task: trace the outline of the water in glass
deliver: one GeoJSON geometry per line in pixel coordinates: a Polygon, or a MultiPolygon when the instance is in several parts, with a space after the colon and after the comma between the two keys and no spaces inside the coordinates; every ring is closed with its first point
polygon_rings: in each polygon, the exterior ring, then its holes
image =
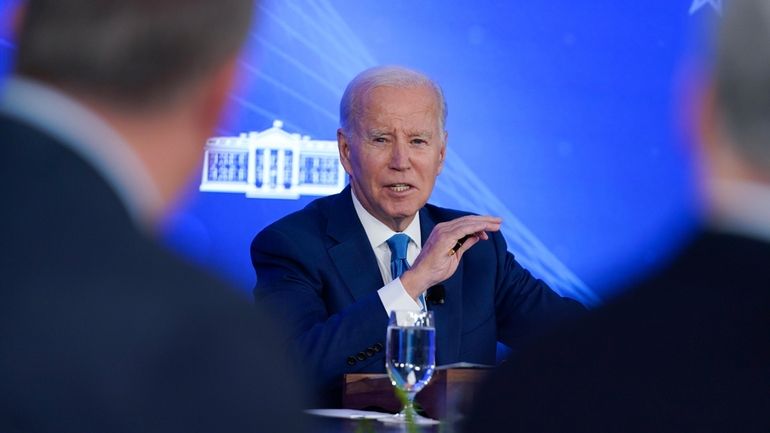
{"type": "Polygon", "coordinates": [[[403,411],[390,419],[380,419],[384,422],[413,422],[420,424],[434,423],[436,422],[419,416],[414,412],[413,401],[415,396],[429,381],[435,369],[435,331],[432,312],[410,311],[392,311],[386,336],[386,369],[393,385],[406,393],[406,404],[403,411]]]}

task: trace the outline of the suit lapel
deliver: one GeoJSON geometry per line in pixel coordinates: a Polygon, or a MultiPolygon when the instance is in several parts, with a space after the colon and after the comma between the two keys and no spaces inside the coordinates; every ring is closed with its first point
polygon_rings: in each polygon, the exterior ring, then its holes
{"type": "MultiPolygon", "coordinates": [[[[430,304],[429,309],[433,311],[436,329],[436,356],[438,365],[457,362],[459,353],[462,317],[462,297],[463,263],[461,262],[453,276],[440,284],[444,287],[444,296],[445,302],[441,304],[430,304]]],[[[424,244],[438,221],[433,220],[426,207],[420,210],[420,219],[422,243],[424,244]]]]}
{"type": "MultiPolygon", "coordinates": [[[[327,234],[336,241],[328,250],[334,264],[355,301],[368,295],[382,287],[383,283],[374,253],[353,206],[350,187],[348,185],[325,210],[327,218],[327,234]]],[[[436,330],[437,362],[441,364],[457,362],[459,354],[462,317],[462,296],[463,264],[462,261],[454,275],[442,283],[445,293],[445,304],[430,304],[428,308],[434,312],[436,330]]],[[[425,207],[419,211],[422,241],[424,245],[437,222],[433,219],[425,207]]]]}
{"type": "Polygon", "coordinates": [[[331,258],[341,277],[347,286],[352,296],[356,300],[368,295],[382,287],[383,282],[375,256],[362,225],[357,216],[352,202],[350,185],[348,185],[335,199],[326,210],[327,222],[327,234],[337,242],[328,249],[331,258]]]}

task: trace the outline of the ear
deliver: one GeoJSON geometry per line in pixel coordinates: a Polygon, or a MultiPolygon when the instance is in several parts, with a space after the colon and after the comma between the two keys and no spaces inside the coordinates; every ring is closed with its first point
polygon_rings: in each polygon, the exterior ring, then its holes
{"type": "Polygon", "coordinates": [[[198,118],[198,124],[205,129],[205,133],[209,136],[213,133],[219,121],[234,83],[237,71],[237,55],[233,55],[228,61],[211,74],[207,80],[208,82],[204,86],[198,118]]]}
{"type": "Polygon", "coordinates": [[[722,127],[722,120],[717,107],[715,90],[712,82],[703,82],[700,93],[692,102],[692,130],[695,132],[694,137],[695,147],[697,158],[710,170],[714,169],[713,164],[716,160],[718,154],[722,152],[724,137],[722,127]]]}
{"type": "Polygon", "coordinates": [[[16,5],[12,6],[11,11],[9,15],[9,20],[10,28],[14,37],[18,39],[18,36],[24,21],[26,15],[27,9],[26,1],[17,0],[16,5]]]}
{"type": "Polygon", "coordinates": [[[438,169],[436,175],[440,174],[442,172],[446,155],[446,150],[448,134],[445,130],[443,133],[443,138],[441,146],[439,153],[439,164],[438,169]]]}
{"type": "Polygon", "coordinates": [[[338,150],[339,150],[340,161],[348,175],[352,176],[352,164],[350,159],[351,155],[351,144],[348,137],[345,134],[341,127],[337,131],[338,150]]]}

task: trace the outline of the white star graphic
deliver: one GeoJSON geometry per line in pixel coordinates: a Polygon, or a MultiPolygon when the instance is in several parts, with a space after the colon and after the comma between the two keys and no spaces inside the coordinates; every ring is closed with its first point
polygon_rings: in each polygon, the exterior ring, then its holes
{"type": "Polygon", "coordinates": [[[692,4],[689,11],[691,16],[704,6],[706,5],[710,5],[717,11],[720,15],[722,11],[722,0],[693,0],[692,4]]]}

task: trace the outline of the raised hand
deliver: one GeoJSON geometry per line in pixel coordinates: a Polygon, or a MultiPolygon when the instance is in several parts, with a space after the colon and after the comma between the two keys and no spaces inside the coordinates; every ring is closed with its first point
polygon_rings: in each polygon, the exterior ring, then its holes
{"type": "Polygon", "coordinates": [[[407,292],[415,299],[430,287],[446,280],[454,274],[464,253],[480,241],[489,239],[487,232],[499,231],[502,219],[497,217],[487,216],[468,215],[454,220],[437,224],[424,244],[420,253],[409,270],[401,276],[401,282],[407,292]],[[458,242],[464,238],[466,238],[464,242],[458,242]],[[462,244],[457,248],[458,243],[462,244]]]}

